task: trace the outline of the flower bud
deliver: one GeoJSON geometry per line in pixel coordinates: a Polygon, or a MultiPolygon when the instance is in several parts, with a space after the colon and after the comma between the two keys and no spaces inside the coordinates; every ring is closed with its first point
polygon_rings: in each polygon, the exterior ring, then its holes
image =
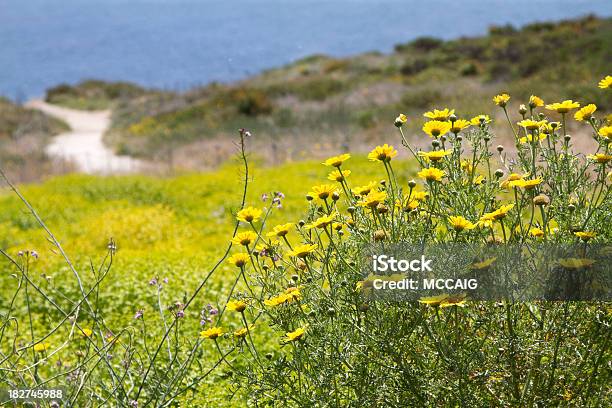
{"type": "Polygon", "coordinates": [[[367,312],[369,309],[369,305],[367,303],[363,303],[358,306],[360,312],[367,312]]]}
{"type": "Polygon", "coordinates": [[[327,312],[328,316],[335,316],[336,312],[335,309],[330,307],[330,308],[327,309],[327,312]]]}
{"type": "Polygon", "coordinates": [[[568,206],[568,210],[572,212],[576,209],[576,206],[574,204],[570,203],[568,206]]]}
{"type": "Polygon", "coordinates": [[[490,141],[490,137],[487,133],[483,138],[484,141],[486,142],[490,141]]]}
{"type": "Polygon", "coordinates": [[[433,139],[432,142],[432,146],[435,148],[439,147],[440,143],[439,140],[435,139],[433,139]]]}
{"type": "Polygon", "coordinates": [[[500,153],[503,152],[504,148],[502,145],[498,145],[497,147],[497,151],[500,153]]]}
{"type": "Polygon", "coordinates": [[[298,223],[299,226],[302,227],[307,223],[303,220],[300,220],[298,223]]]}
{"type": "Polygon", "coordinates": [[[464,138],[460,135],[457,135],[456,138],[457,141],[461,142],[463,139],[464,138]]]}
{"type": "Polygon", "coordinates": [[[447,139],[445,135],[442,135],[440,138],[441,142],[444,142],[442,143],[446,142],[447,139]]]}
{"type": "Polygon", "coordinates": [[[559,123],[557,122],[551,122],[550,125],[552,129],[556,129],[559,125],[559,123]]]}
{"type": "Polygon", "coordinates": [[[386,180],[382,179],[384,180],[380,180],[380,182],[379,182],[382,186],[386,186],[386,180]]]}
{"type": "Polygon", "coordinates": [[[547,195],[543,194],[538,194],[540,195],[535,196],[533,200],[533,203],[538,206],[545,206],[549,204],[550,203],[550,199],[547,195]]]}
{"type": "Polygon", "coordinates": [[[347,208],[347,212],[351,214],[352,214],[356,211],[356,207],[352,206],[351,206],[347,208]]]}
{"type": "Polygon", "coordinates": [[[412,189],[417,185],[416,181],[413,179],[412,179],[408,182],[408,186],[412,189]]]}
{"type": "Polygon", "coordinates": [[[544,113],[540,112],[538,115],[538,116],[540,120],[544,120],[546,116],[545,115],[544,113]]]}
{"type": "Polygon", "coordinates": [[[495,176],[498,178],[499,178],[503,177],[504,173],[505,172],[501,169],[497,169],[495,172],[495,176]]]}
{"type": "Polygon", "coordinates": [[[336,201],[340,199],[340,194],[337,192],[333,192],[332,196],[331,197],[333,201],[336,201]]]}
{"type": "Polygon", "coordinates": [[[403,125],[407,120],[407,119],[406,115],[402,114],[401,114],[395,119],[394,124],[397,128],[401,128],[403,125]]]}
{"type": "Polygon", "coordinates": [[[294,273],[291,277],[291,279],[295,282],[297,282],[299,280],[299,276],[295,274],[294,273]]]}
{"type": "Polygon", "coordinates": [[[388,211],[388,207],[381,203],[377,205],[376,209],[379,214],[386,214],[388,211]]]}
{"type": "Polygon", "coordinates": [[[313,196],[308,194],[307,196],[306,194],[306,199],[307,201],[311,201],[315,198],[313,196]]]}
{"type": "Polygon", "coordinates": [[[519,107],[519,112],[521,115],[525,115],[527,113],[527,109],[525,105],[523,104],[522,103],[519,107]]]}
{"type": "Polygon", "coordinates": [[[450,115],[449,118],[450,121],[453,122],[457,121],[457,117],[454,113],[450,115]]]}
{"type": "Polygon", "coordinates": [[[271,360],[273,357],[273,353],[269,352],[265,354],[266,359],[271,360]]]}
{"type": "Polygon", "coordinates": [[[564,136],[564,140],[566,143],[570,141],[571,140],[571,136],[568,134],[564,136]]]}

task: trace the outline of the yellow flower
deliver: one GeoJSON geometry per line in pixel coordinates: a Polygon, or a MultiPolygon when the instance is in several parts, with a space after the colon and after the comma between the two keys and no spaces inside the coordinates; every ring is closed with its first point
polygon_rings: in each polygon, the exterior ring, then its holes
{"type": "Polygon", "coordinates": [[[426,168],[417,173],[417,176],[424,179],[428,181],[440,181],[445,174],[445,172],[436,168],[429,167],[431,168],[426,168]]]}
{"type": "Polygon", "coordinates": [[[403,210],[408,211],[412,210],[418,207],[419,203],[419,201],[413,196],[409,197],[405,197],[403,201],[399,199],[396,200],[395,204],[396,208],[403,209],[403,210]]]}
{"type": "Polygon", "coordinates": [[[253,325],[249,325],[248,328],[244,327],[235,331],[234,332],[234,336],[238,338],[245,338],[250,331],[254,331],[252,330],[256,327],[253,325]]]}
{"type": "Polygon", "coordinates": [[[450,150],[440,150],[428,152],[424,152],[422,151],[418,153],[418,155],[434,162],[440,161],[440,160],[449,155],[452,154],[452,150],[448,149],[450,150]]]}
{"type": "Polygon", "coordinates": [[[286,342],[292,342],[300,340],[305,335],[305,331],[306,327],[301,327],[294,330],[296,331],[288,332],[286,334],[286,342]]]}
{"type": "Polygon", "coordinates": [[[595,104],[588,104],[577,111],[574,115],[574,119],[578,121],[586,121],[590,120],[594,112],[595,112],[597,108],[595,104]]]}
{"type": "MultiPolygon", "coordinates": [[[[548,135],[553,134],[555,130],[561,128],[561,124],[557,122],[552,122],[542,121],[545,122],[541,125],[539,130],[541,134],[542,134],[548,135]]],[[[540,140],[543,140],[543,138],[540,134],[540,140]]],[[[521,140],[524,139],[523,137],[521,140]]]]}
{"type": "Polygon", "coordinates": [[[564,259],[559,259],[558,261],[560,265],[567,269],[577,269],[588,268],[596,262],[594,260],[585,258],[566,258],[564,259]]]}
{"type": "Polygon", "coordinates": [[[217,327],[213,327],[206,330],[200,332],[200,337],[205,339],[209,339],[213,340],[216,339],[223,334],[223,332],[222,328],[217,327]]]}
{"type": "Polygon", "coordinates": [[[399,128],[403,126],[403,124],[407,122],[407,116],[404,114],[399,114],[397,118],[395,119],[394,124],[395,126],[399,128]]]}
{"type": "Polygon", "coordinates": [[[237,234],[236,235],[231,241],[233,244],[247,246],[254,242],[257,238],[257,234],[251,231],[247,231],[245,232],[241,232],[237,234]]]}
{"type": "Polygon", "coordinates": [[[473,229],[477,226],[461,216],[450,216],[448,220],[451,225],[455,231],[459,232],[465,230],[469,230],[473,229]]]}
{"type": "Polygon", "coordinates": [[[485,223],[503,219],[507,214],[514,206],[514,204],[509,204],[501,206],[499,209],[489,213],[485,213],[480,219],[479,223],[485,223]]]}
{"type": "Polygon", "coordinates": [[[440,305],[441,302],[445,300],[450,296],[446,294],[445,294],[440,295],[427,297],[421,297],[418,301],[419,303],[431,306],[436,306],[440,305]]]}
{"type": "Polygon", "coordinates": [[[442,109],[444,110],[433,109],[433,111],[430,111],[423,114],[423,116],[434,121],[446,121],[449,119],[450,115],[454,114],[454,109],[450,110],[447,108],[442,109]]]}
{"type": "Polygon", "coordinates": [[[336,167],[340,167],[343,163],[343,162],[347,160],[351,157],[350,154],[346,153],[347,154],[343,154],[336,156],[334,156],[329,158],[323,162],[324,165],[329,166],[336,167]]]}
{"type": "Polygon", "coordinates": [[[459,119],[454,122],[452,122],[450,131],[453,133],[457,134],[458,133],[464,129],[470,126],[470,122],[466,120],[462,119],[459,119]]]}
{"type": "Polygon", "coordinates": [[[522,175],[515,173],[511,173],[506,179],[500,182],[500,187],[502,188],[507,188],[510,182],[523,179],[527,175],[522,175]]]}
{"type": "Polygon", "coordinates": [[[592,231],[581,231],[573,233],[582,240],[585,241],[587,241],[595,237],[596,235],[596,233],[592,231]]]}
{"type": "Polygon", "coordinates": [[[440,308],[453,307],[451,306],[465,307],[467,302],[466,299],[466,295],[458,295],[456,296],[450,296],[443,300],[439,303],[440,308]]]}
{"type": "MultiPolygon", "coordinates": [[[[526,137],[522,137],[519,139],[520,143],[524,144],[527,143],[531,143],[534,139],[534,137],[532,134],[528,134],[526,137]]],[[[539,141],[545,140],[547,136],[547,134],[543,133],[539,133],[535,138],[539,141]]]]}
{"type": "Polygon", "coordinates": [[[451,125],[449,122],[436,120],[432,120],[425,123],[422,130],[431,137],[436,138],[447,133],[451,130],[451,125]]]}
{"type": "Polygon", "coordinates": [[[247,223],[256,222],[258,221],[262,214],[262,210],[254,208],[249,206],[243,209],[238,212],[236,217],[238,221],[247,222],[247,223]]]}
{"type": "Polygon", "coordinates": [[[481,270],[489,268],[496,260],[497,259],[496,257],[492,257],[479,262],[476,262],[470,265],[470,269],[477,270],[481,270]]]}
{"type": "Polygon", "coordinates": [[[532,189],[536,186],[542,183],[542,179],[538,178],[529,180],[519,179],[514,181],[510,181],[508,185],[513,188],[523,188],[527,190],[531,190],[532,189]]]}
{"type": "Polygon", "coordinates": [[[84,328],[81,330],[81,334],[85,337],[90,337],[94,334],[93,333],[92,329],[88,328],[84,328]]]}
{"type": "Polygon", "coordinates": [[[555,103],[546,105],[546,109],[550,110],[555,111],[558,113],[562,113],[563,114],[568,112],[573,109],[578,108],[580,107],[580,103],[572,101],[573,100],[566,100],[560,103],[555,103]]]}
{"type": "Polygon", "coordinates": [[[335,170],[331,172],[330,172],[328,176],[328,179],[334,181],[341,182],[345,180],[351,173],[351,171],[349,170],[345,170],[341,172],[339,170],[335,170]]]}
{"type": "Polygon", "coordinates": [[[461,169],[469,173],[471,173],[473,169],[473,165],[467,160],[461,160],[460,166],[461,164],[461,169]]]}
{"type": "Polygon", "coordinates": [[[500,94],[493,97],[493,102],[497,105],[501,107],[505,107],[510,98],[510,97],[508,94],[504,93],[502,94],[500,94]]]}
{"type": "Polygon", "coordinates": [[[249,261],[249,255],[245,253],[237,253],[228,258],[228,263],[229,263],[237,267],[244,267],[249,261]]]}
{"type": "Polygon", "coordinates": [[[529,99],[529,105],[531,108],[540,107],[544,106],[544,101],[539,97],[535,95],[531,95],[529,99]]]}
{"type": "Polygon", "coordinates": [[[597,153],[599,154],[592,155],[588,155],[587,158],[594,161],[598,163],[606,163],[612,159],[612,155],[603,154],[597,153]]]}
{"type": "Polygon", "coordinates": [[[363,196],[369,194],[377,185],[377,181],[373,181],[364,186],[356,187],[352,190],[353,194],[363,196]]]}
{"type": "Polygon", "coordinates": [[[425,191],[418,191],[412,193],[412,198],[413,198],[418,201],[420,201],[422,202],[426,200],[429,195],[429,193],[425,191]]]}
{"type": "Polygon", "coordinates": [[[308,229],[319,228],[324,228],[331,224],[334,220],[335,218],[335,214],[331,214],[329,215],[321,216],[310,224],[309,224],[304,228],[308,229]]]}
{"type": "Polygon", "coordinates": [[[374,191],[370,191],[362,200],[359,205],[366,207],[373,208],[377,208],[378,204],[383,203],[387,196],[387,193],[383,191],[384,192],[374,191]]]}
{"type": "Polygon", "coordinates": [[[313,252],[317,247],[316,245],[312,244],[304,244],[296,247],[292,250],[288,252],[288,255],[293,257],[304,258],[309,254],[313,252]]]}
{"type": "Polygon", "coordinates": [[[516,123],[520,126],[523,127],[528,130],[536,130],[540,128],[540,126],[544,124],[544,122],[542,121],[535,121],[530,119],[526,119],[516,123]]]}
{"type": "Polygon", "coordinates": [[[247,303],[243,301],[239,300],[234,301],[227,302],[226,309],[232,311],[242,312],[246,309],[247,305],[247,303]]]}
{"type": "Polygon", "coordinates": [[[387,144],[383,144],[385,145],[375,147],[368,155],[368,159],[371,161],[375,161],[388,162],[398,154],[394,147],[387,144]]]}
{"type": "Polygon", "coordinates": [[[483,183],[485,179],[486,178],[482,175],[478,175],[478,176],[474,178],[473,183],[475,185],[479,185],[483,183]]]}
{"type": "Polygon", "coordinates": [[[36,352],[43,352],[47,350],[51,347],[50,343],[46,342],[40,342],[42,343],[38,343],[33,346],[33,350],[36,352]]]}
{"type": "Polygon", "coordinates": [[[600,136],[607,139],[612,139],[612,126],[603,126],[605,127],[601,127],[598,132],[599,136],[600,136]]]}
{"type": "Polygon", "coordinates": [[[608,75],[601,80],[600,80],[598,84],[599,88],[604,89],[612,87],[612,76],[608,75]]]}
{"type": "Polygon", "coordinates": [[[267,233],[267,237],[283,237],[287,235],[290,231],[291,227],[293,227],[294,223],[285,223],[287,224],[283,224],[275,226],[271,232],[267,233]]]}
{"type": "Polygon", "coordinates": [[[544,232],[542,229],[535,227],[529,231],[529,234],[534,237],[540,237],[544,236],[544,232]]]}
{"type": "Polygon", "coordinates": [[[483,124],[486,123],[490,123],[491,121],[490,117],[487,115],[482,114],[474,117],[470,120],[470,123],[474,126],[481,126],[481,120],[483,124]]]}
{"type": "Polygon", "coordinates": [[[312,191],[308,193],[310,195],[324,200],[331,196],[334,193],[338,192],[337,188],[335,185],[329,184],[321,184],[323,185],[314,186],[312,187],[312,191]]]}

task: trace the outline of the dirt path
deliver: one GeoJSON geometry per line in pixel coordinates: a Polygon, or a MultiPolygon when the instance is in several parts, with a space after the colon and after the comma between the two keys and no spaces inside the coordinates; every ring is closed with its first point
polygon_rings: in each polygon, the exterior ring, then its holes
{"type": "Polygon", "coordinates": [[[69,124],[71,131],[59,135],[53,138],[46,150],[49,155],[71,161],[76,165],[79,171],[92,174],[108,174],[133,172],[139,170],[142,166],[142,162],[127,156],[119,156],[103,144],[102,138],[104,133],[110,125],[110,111],[83,111],[71,109],[49,104],[39,99],[27,102],[26,107],[38,109],[51,116],[55,116],[69,124]]]}

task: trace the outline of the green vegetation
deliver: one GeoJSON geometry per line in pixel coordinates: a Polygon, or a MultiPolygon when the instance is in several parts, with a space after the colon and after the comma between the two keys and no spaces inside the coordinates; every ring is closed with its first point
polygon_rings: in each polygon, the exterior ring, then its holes
{"type": "Polygon", "coordinates": [[[49,173],[51,164],[44,153],[44,149],[50,137],[64,131],[68,130],[68,125],[57,119],[48,116],[39,111],[22,107],[0,96],[0,167],[17,180],[24,181],[38,179],[43,175],[49,173]]]}
{"type": "Polygon", "coordinates": [[[47,90],[45,99],[47,102],[75,109],[90,110],[99,110],[111,108],[115,102],[128,98],[135,98],[143,95],[148,92],[136,85],[125,82],[108,82],[97,80],[86,80],[76,85],[61,84],[47,90]]]}
{"type": "MultiPolygon", "coordinates": [[[[612,19],[587,18],[556,23],[534,23],[519,30],[509,26],[491,28],[488,36],[444,41],[433,38],[421,38],[399,46],[390,54],[370,53],[344,59],[316,55],[231,85],[214,84],[182,94],[151,92],[117,100],[112,129],[106,136],[106,141],[123,153],[151,158],[164,157],[168,149],[183,148],[192,155],[206,148],[206,140],[224,140],[238,128],[246,127],[256,135],[260,152],[274,143],[278,150],[289,152],[287,159],[299,159],[302,152],[324,156],[325,152],[313,152],[313,143],[330,143],[335,147],[342,145],[354,151],[363,151],[400,111],[414,117],[433,107],[453,106],[461,116],[473,116],[487,110],[491,96],[500,89],[511,93],[514,98],[509,109],[518,110],[518,100],[526,100],[533,92],[549,103],[565,98],[579,99],[582,104],[595,103],[602,111],[612,107],[612,98],[593,89],[592,81],[609,73],[607,64],[612,58],[612,19]],[[558,86],[547,86],[554,81],[558,86]]],[[[419,121],[413,121],[406,126],[408,136],[421,133],[419,121]]],[[[510,136],[506,129],[498,128],[501,137],[510,136]]]]}

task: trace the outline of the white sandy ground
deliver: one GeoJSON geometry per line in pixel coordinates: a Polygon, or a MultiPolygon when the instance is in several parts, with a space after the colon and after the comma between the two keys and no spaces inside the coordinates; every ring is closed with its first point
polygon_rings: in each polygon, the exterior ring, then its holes
{"type": "Polygon", "coordinates": [[[140,170],[144,166],[142,162],[127,156],[119,156],[103,144],[103,135],[110,125],[110,111],[82,111],[49,104],[39,99],[27,102],[26,107],[40,110],[49,115],[63,120],[71,127],[70,131],[58,135],[52,139],[51,143],[47,146],[46,151],[50,156],[73,162],[80,172],[92,174],[128,173],[140,170]]]}

